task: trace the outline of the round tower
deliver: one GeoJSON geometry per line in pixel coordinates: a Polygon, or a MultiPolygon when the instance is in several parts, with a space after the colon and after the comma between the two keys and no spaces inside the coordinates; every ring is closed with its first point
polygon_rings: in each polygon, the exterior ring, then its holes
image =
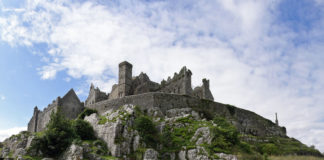
{"type": "Polygon", "coordinates": [[[119,63],[119,75],[118,92],[118,98],[130,95],[130,91],[132,82],[132,64],[126,61],[119,63]]]}

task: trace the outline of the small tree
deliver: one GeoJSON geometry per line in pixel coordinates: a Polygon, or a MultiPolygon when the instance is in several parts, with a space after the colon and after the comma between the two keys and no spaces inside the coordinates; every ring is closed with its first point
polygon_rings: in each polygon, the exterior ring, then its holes
{"type": "Polygon", "coordinates": [[[141,116],[135,119],[135,128],[139,133],[139,134],[143,139],[144,142],[151,147],[153,147],[153,149],[156,145],[156,140],[157,142],[155,135],[157,132],[155,126],[151,120],[147,117],[145,116],[141,116]]]}
{"type": "Polygon", "coordinates": [[[72,122],[64,117],[65,116],[61,113],[61,109],[62,108],[58,107],[57,111],[51,113],[51,118],[49,122],[46,127],[44,134],[39,137],[36,137],[35,143],[33,145],[32,143],[32,148],[36,149],[38,153],[39,149],[45,156],[56,157],[66,150],[66,149],[72,142],[75,137],[76,139],[76,135],[71,123],[72,122]]]}
{"type": "Polygon", "coordinates": [[[81,119],[78,119],[73,122],[73,129],[74,127],[76,134],[81,138],[79,139],[86,140],[92,140],[96,139],[93,128],[92,127],[89,122],[85,121],[81,119]]]}

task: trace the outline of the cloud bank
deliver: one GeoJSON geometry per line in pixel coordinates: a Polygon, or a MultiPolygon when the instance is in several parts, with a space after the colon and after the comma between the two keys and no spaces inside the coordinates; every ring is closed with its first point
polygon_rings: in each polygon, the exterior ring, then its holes
{"type": "Polygon", "coordinates": [[[13,128],[2,130],[0,130],[0,142],[1,142],[7,138],[14,134],[17,134],[22,131],[26,131],[27,129],[27,127],[13,127],[13,128]]]}
{"type": "MultiPolygon", "coordinates": [[[[284,3],[279,0],[267,1],[259,1],[249,0],[242,2],[233,0],[197,1],[176,2],[172,1],[134,1],[110,2],[94,1],[84,2],[56,0],[29,0],[20,8],[8,8],[2,6],[0,20],[0,32],[1,40],[13,46],[27,46],[31,48],[36,48],[42,44],[46,44],[47,53],[41,53],[40,57],[46,64],[38,69],[41,79],[54,79],[58,72],[66,72],[73,79],[86,78],[85,86],[79,86],[79,94],[87,93],[88,83],[93,82],[105,91],[110,91],[111,85],[116,82],[117,68],[120,61],[127,60],[133,63],[135,76],[142,71],[148,73],[151,79],[158,82],[177,71],[185,65],[193,71],[193,85],[199,85],[203,77],[210,79],[210,86],[216,101],[231,104],[254,111],[270,119],[274,119],[274,113],[278,112],[280,125],[287,126],[288,135],[297,138],[309,145],[314,145],[324,152],[324,141],[321,137],[324,131],[323,109],[324,101],[324,66],[323,62],[324,22],[323,17],[317,17],[311,24],[307,25],[293,21],[283,22],[280,7],[284,3]],[[291,28],[292,24],[298,28],[291,28]]],[[[319,1],[314,1],[312,6],[320,8],[324,5],[319,1]]],[[[310,17],[300,17],[305,20],[310,17]]]]}

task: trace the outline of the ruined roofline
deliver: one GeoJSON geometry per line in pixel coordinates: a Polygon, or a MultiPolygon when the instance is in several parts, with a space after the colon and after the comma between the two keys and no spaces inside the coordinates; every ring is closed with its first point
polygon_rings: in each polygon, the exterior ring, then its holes
{"type": "Polygon", "coordinates": [[[191,81],[192,71],[185,66],[182,67],[179,72],[175,72],[172,78],[169,76],[166,80],[162,79],[161,83],[155,82],[150,80],[146,73],[141,72],[138,76],[132,76],[132,64],[126,61],[122,61],[124,62],[119,63],[118,83],[111,86],[111,91],[107,93],[103,92],[107,97],[101,94],[100,88],[94,88],[94,85],[91,83],[89,94],[87,100],[85,101],[86,105],[90,103],[91,104],[107,99],[114,99],[131,95],[134,95],[149,92],[159,92],[189,95],[202,98],[203,99],[207,99],[214,100],[211,92],[209,88],[209,80],[203,79],[203,85],[198,87],[202,88],[193,93],[193,87],[191,81]],[[92,93],[92,90],[100,92],[100,96],[97,92],[92,93]]]}
{"type": "Polygon", "coordinates": [[[63,98],[63,100],[70,96],[72,96],[78,99],[79,102],[81,102],[79,98],[76,94],[73,88],[72,88],[63,96],[62,100],[63,98]]]}

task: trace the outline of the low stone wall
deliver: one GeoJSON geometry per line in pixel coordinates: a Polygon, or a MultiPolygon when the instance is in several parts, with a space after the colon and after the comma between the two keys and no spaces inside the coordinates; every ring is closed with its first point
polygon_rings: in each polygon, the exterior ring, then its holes
{"type": "Polygon", "coordinates": [[[208,119],[212,119],[216,115],[225,117],[231,121],[233,125],[235,125],[241,133],[251,134],[257,136],[286,136],[286,128],[278,126],[273,122],[258,115],[253,112],[232,106],[212,101],[184,95],[175,94],[161,93],[153,92],[155,93],[144,93],[144,94],[128,96],[121,98],[111,100],[107,100],[99,102],[98,103],[86,106],[86,107],[90,108],[95,109],[101,114],[105,113],[107,110],[112,109],[114,110],[125,104],[131,104],[139,106],[142,110],[146,110],[153,107],[158,107],[165,114],[167,110],[171,109],[180,108],[192,108],[200,113],[205,115],[208,119]]]}

